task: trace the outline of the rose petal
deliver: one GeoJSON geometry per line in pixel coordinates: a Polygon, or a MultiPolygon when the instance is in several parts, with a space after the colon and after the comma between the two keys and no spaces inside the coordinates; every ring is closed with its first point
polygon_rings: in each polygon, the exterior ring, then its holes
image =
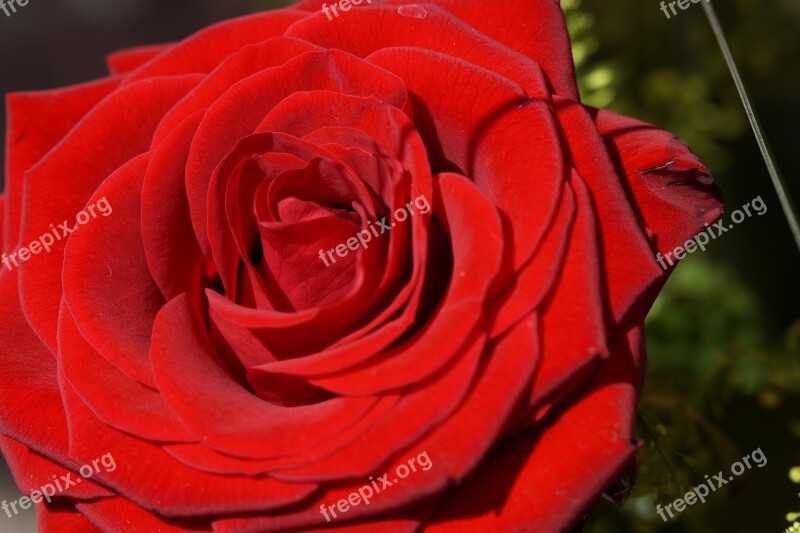
{"type": "Polygon", "coordinates": [[[281,468],[272,473],[276,478],[291,481],[332,481],[357,477],[366,478],[380,468],[386,459],[406,449],[412,448],[420,438],[444,422],[468,394],[475,378],[485,345],[485,337],[478,337],[470,341],[454,363],[433,378],[425,381],[406,391],[391,411],[345,448],[318,461],[311,461],[298,467],[281,468]]]}
{"type": "Polygon", "coordinates": [[[527,264],[523,266],[519,274],[511,285],[498,297],[495,307],[494,318],[490,338],[494,338],[504,333],[518,321],[535,310],[551,292],[564,266],[569,239],[576,216],[576,200],[571,188],[566,185],[561,194],[561,205],[546,234],[542,245],[527,264]]]}
{"type": "Polygon", "coordinates": [[[85,403],[100,420],[118,429],[149,440],[178,442],[183,441],[194,442],[198,440],[183,427],[158,392],[135,381],[110,363],[83,339],[66,307],[64,301],[59,319],[59,363],[66,379],[85,403]]]}
{"type": "Polygon", "coordinates": [[[196,113],[178,126],[155,151],[146,172],[142,186],[141,211],[141,234],[148,267],[165,300],[169,300],[187,291],[197,302],[202,294],[201,289],[209,283],[205,275],[203,259],[191,223],[185,185],[185,166],[193,134],[198,126],[202,113],[196,113]],[[163,231],[165,227],[169,228],[168,232],[163,231]]]}
{"type": "Polygon", "coordinates": [[[157,44],[153,45],[141,46],[117,51],[110,54],[106,57],[106,63],[111,74],[118,75],[129,73],[174,46],[173,44],[157,44]]]}
{"type": "Polygon", "coordinates": [[[127,435],[100,423],[79,399],[67,382],[61,379],[60,384],[72,432],[70,448],[77,457],[85,462],[112,452],[117,467],[111,472],[100,470],[94,476],[135,504],[168,517],[185,517],[272,510],[297,503],[314,492],[316,485],[280,482],[270,478],[255,478],[239,476],[221,476],[204,473],[187,467],[174,459],[159,446],[127,435]],[[201,490],[212,486],[215,490],[201,490]]]}
{"type": "Polygon", "coordinates": [[[4,251],[10,249],[18,243],[22,212],[23,175],[49,152],[67,133],[77,123],[100,101],[119,85],[119,79],[107,79],[51,91],[13,93],[7,94],[8,126],[6,140],[6,195],[8,206],[5,215],[4,229],[1,239],[4,251]]]}
{"type": "Polygon", "coordinates": [[[156,79],[160,77],[194,73],[209,73],[228,57],[248,44],[256,43],[281,34],[294,22],[303,18],[306,14],[288,9],[282,9],[226,20],[208,27],[173,45],[158,57],[135,70],[123,82],[129,84],[148,79],[156,79]]]}
{"type": "MultiPolygon", "coordinates": [[[[91,523],[102,531],[120,531],[170,533],[184,533],[188,531],[211,531],[210,524],[202,518],[194,519],[165,519],[145,510],[137,505],[122,497],[114,497],[88,502],[78,503],[76,507],[91,523]]],[[[84,533],[82,530],[74,533],[84,533]]]]}
{"type": "MultiPolygon", "coordinates": [[[[554,93],[577,101],[579,97],[572,59],[572,51],[563,13],[558,2],[547,0],[534,1],[526,0],[510,0],[501,3],[465,0],[437,0],[436,4],[471,26],[511,48],[529,57],[542,67],[554,93]]],[[[398,6],[407,5],[407,0],[387,0],[387,4],[398,6]]]]}
{"type": "Polygon", "coordinates": [[[437,176],[435,182],[433,213],[449,234],[453,256],[453,277],[438,310],[424,329],[399,347],[390,349],[377,358],[351,370],[334,372],[331,376],[309,378],[314,385],[342,394],[374,394],[419,382],[447,365],[458,352],[466,339],[486,325],[481,323],[486,295],[499,269],[503,250],[500,222],[493,205],[465,177],[447,173],[437,176]],[[471,223],[478,216],[483,222],[479,226],[471,223]],[[476,248],[481,248],[481,256],[474,253],[476,248]]]}
{"type": "MultiPolygon", "coordinates": [[[[87,200],[104,179],[132,158],[146,151],[156,124],[165,111],[198,81],[198,76],[191,75],[183,77],[163,78],[130,85],[114,92],[93,108],[46,157],[26,172],[23,195],[26,209],[22,216],[21,243],[36,241],[43,233],[51,231],[45,224],[70,223],[87,204],[87,200]],[[125,143],[117,141],[119,131],[126,131],[125,143]],[[81,179],[54,179],[54,176],[75,176],[81,179]]],[[[58,241],[50,253],[37,256],[35,268],[21,268],[21,285],[22,305],[30,324],[52,351],[56,352],[56,327],[61,295],[59,283],[63,257],[63,241],[58,241]]]]}
{"type": "Polygon", "coordinates": [[[559,123],[569,146],[572,161],[577,171],[586,183],[596,208],[602,244],[600,264],[603,268],[607,286],[607,298],[612,320],[609,321],[609,332],[613,330],[641,294],[664,273],[656,263],[646,237],[633,212],[630,199],[625,193],[620,180],[609,178],[615,175],[615,169],[609,157],[603,140],[586,110],[580,104],[555,97],[554,102],[559,118],[559,123]]]}
{"type": "Polygon", "coordinates": [[[105,197],[113,210],[105,217],[95,219],[77,229],[70,239],[65,251],[63,281],[64,297],[78,329],[83,337],[110,362],[129,376],[154,389],[155,381],[149,356],[151,329],[158,311],[164,304],[163,298],[153,280],[147,263],[141,235],[141,193],[144,176],[152,154],[143,154],[122,167],[105,181],[95,193],[93,201],[105,197]],[[125,254],[108,252],[115,249],[125,250],[125,254]]]}
{"type": "Polygon", "coordinates": [[[547,427],[530,430],[501,445],[464,485],[453,490],[426,529],[435,532],[465,531],[510,531],[523,528],[539,531],[566,531],[594,502],[636,451],[632,441],[638,386],[642,369],[640,362],[642,351],[641,328],[635,327],[619,335],[610,359],[605,362],[584,391],[556,415],[547,427]],[[569,457],[564,455],[565,444],[571,444],[569,457]]]}
{"type": "Polygon", "coordinates": [[[427,147],[441,146],[442,154],[431,153],[433,169],[452,163],[473,180],[504,216],[505,240],[512,243],[507,252],[515,270],[528,259],[539,244],[558,206],[558,197],[564,178],[563,156],[551,111],[543,101],[529,100],[520,87],[492,73],[460,60],[434,52],[409,49],[379,50],[368,59],[407,80],[409,91],[424,103],[416,108],[415,120],[427,147]],[[453,87],[460,87],[460,98],[452,98],[453,87]]]}
{"type": "MultiPolygon", "coordinates": [[[[534,314],[519,323],[505,336],[492,345],[487,351],[484,365],[466,401],[446,421],[407,452],[408,457],[426,451],[432,463],[430,470],[418,472],[395,485],[386,494],[378,493],[368,506],[353,507],[345,514],[338,517],[336,522],[343,524],[368,517],[376,517],[440,493],[454,481],[458,483],[478,465],[494,444],[505,422],[514,410],[518,400],[523,396],[539,361],[539,351],[537,335],[538,322],[534,314]]],[[[215,531],[225,532],[244,531],[267,533],[291,529],[320,527],[327,524],[320,511],[320,505],[334,503],[366,484],[369,480],[357,479],[353,485],[330,487],[321,491],[301,509],[284,512],[278,515],[247,518],[224,518],[214,522],[215,531]]],[[[400,453],[395,464],[405,461],[406,457],[400,453]]],[[[375,475],[380,475],[389,468],[388,464],[375,475]]]]}
{"type": "Polygon", "coordinates": [[[552,395],[558,396],[569,384],[586,377],[584,370],[601,359],[609,357],[607,330],[603,309],[603,284],[598,245],[598,225],[589,190],[574,171],[570,184],[576,199],[577,211],[569,241],[565,262],[557,283],[541,311],[543,352],[544,357],[530,387],[530,405],[538,407],[552,395]]]}
{"type": "Polygon", "coordinates": [[[327,157],[326,153],[309,144],[290,136],[275,134],[251,134],[240,140],[213,171],[206,195],[206,218],[209,223],[205,233],[213,259],[213,266],[219,273],[227,298],[244,306],[273,311],[276,307],[263,278],[251,260],[258,233],[259,193],[261,184],[268,183],[270,162],[284,170],[303,167],[305,162],[317,157],[327,157]],[[239,276],[243,266],[244,276],[239,276]]]}
{"type": "Polygon", "coordinates": [[[342,49],[360,57],[366,57],[377,51],[399,47],[412,47],[420,51],[429,50],[448,55],[497,73],[522,86],[529,97],[548,98],[550,94],[544,74],[536,61],[488,36],[476,31],[475,26],[466,23],[438,5],[425,4],[426,17],[422,18],[404,17],[394,6],[378,6],[377,2],[369,6],[364,5],[338,20],[333,28],[327,17],[322,15],[321,6],[316,6],[317,15],[306,18],[294,24],[287,30],[286,35],[307,41],[326,48],[342,49]],[[371,31],[376,27],[380,27],[382,31],[371,31]]]}
{"type": "Polygon", "coordinates": [[[52,507],[42,504],[36,507],[38,526],[39,533],[102,533],[102,530],[97,528],[80,513],[73,508],[52,507]]]}
{"type": "Polygon", "coordinates": [[[41,491],[44,486],[51,484],[56,491],[54,501],[65,498],[82,500],[99,498],[111,496],[113,494],[92,480],[82,478],[78,472],[81,464],[70,461],[75,466],[68,469],[37,453],[13,439],[5,437],[0,437],[0,448],[20,491],[29,496],[33,490],[41,491]],[[62,483],[63,478],[68,478],[72,483],[69,487],[67,482],[62,483]]]}
{"type": "Polygon", "coordinates": [[[621,176],[625,178],[628,189],[634,198],[638,216],[648,229],[656,235],[655,244],[662,253],[672,250],[701,231],[719,217],[722,212],[720,191],[712,183],[712,178],[708,170],[688,149],[686,145],[669,132],[641,122],[605,110],[593,110],[593,115],[599,131],[607,145],[621,176]]]}
{"type": "Polygon", "coordinates": [[[165,446],[166,451],[188,466],[212,473],[260,475],[269,473],[277,468],[296,467],[330,457],[357,441],[378,422],[385,422],[386,415],[391,413],[400,398],[399,394],[382,396],[373,408],[355,423],[334,437],[320,442],[307,449],[299,450],[295,453],[271,459],[258,460],[235,457],[218,452],[198,444],[178,444],[165,446]]]}
{"type": "Polygon", "coordinates": [[[0,325],[7,331],[14,331],[14,342],[0,343],[0,357],[4,370],[0,375],[0,389],[3,393],[0,397],[0,433],[27,445],[37,452],[65,464],[73,464],[68,452],[68,430],[56,379],[56,358],[42,343],[25,320],[19,305],[18,286],[18,272],[0,271],[0,298],[4,303],[0,308],[0,325]],[[47,426],[40,423],[41,419],[49,420],[47,426]]]}
{"type": "Polygon", "coordinates": [[[266,114],[286,97],[301,91],[324,90],[377,98],[402,108],[407,105],[407,96],[402,81],[395,76],[355,57],[336,50],[303,53],[281,66],[267,69],[238,82],[216,100],[208,110],[195,136],[187,168],[187,187],[195,232],[205,255],[209,256],[209,246],[206,231],[208,224],[206,206],[210,177],[224,155],[234,148],[238,140],[256,131],[268,131],[259,125],[266,114]]]}
{"type": "Polygon", "coordinates": [[[190,309],[186,297],[178,297],[166,305],[159,314],[153,332],[152,359],[160,391],[184,423],[210,447],[238,456],[258,458],[269,458],[283,455],[314,444],[341,432],[375,405],[375,398],[339,398],[312,405],[289,408],[273,405],[258,398],[234,380],[218,360],[202,327],[202,320],[197,311],[190,309]],[[195,387],[195,382],[202,383],[202,388],[195,387]],[[192,380],[186,380],[184,376],[192,376],[192,380]]]}
{"type": "Polygon", "coordinates": [[[220,63],[210,74],[170,110],[164,117],[154,135],[153,145],[157,146],[186,118],[206,109],[234,84],[260,71],[283,64],[287,61],[303,53],[321,49],[313,44],[298,40],[281,37],[274,37],[261,42],[245,46],[220,63]]]}

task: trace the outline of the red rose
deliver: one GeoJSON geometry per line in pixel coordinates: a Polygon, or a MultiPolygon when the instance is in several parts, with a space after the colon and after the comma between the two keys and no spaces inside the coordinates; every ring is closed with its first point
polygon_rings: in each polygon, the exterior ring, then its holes
{"type": "Polygon", "coordinates": [[[286,531],[339,526],[344,531],[563,531],[575,523],[633,457],[633,420],[643,361],[642,320],[665,276],[653,256],[685,241],[719,214],[718,196],[706,168],[666,131],[580,104],[560,7],[551,0],[441,0],[416,6],[393,0],[340,4],[335,18],[317,0],[218,24],[174,45],[121,52],[110,57],[112,77],[68,89],[9,95],[7,191],[0,200],[4,258],[0,276],[1,377],[0,428],[5,455],[23,492],[56,492],[36,506],[42,531],[286,531]]]}

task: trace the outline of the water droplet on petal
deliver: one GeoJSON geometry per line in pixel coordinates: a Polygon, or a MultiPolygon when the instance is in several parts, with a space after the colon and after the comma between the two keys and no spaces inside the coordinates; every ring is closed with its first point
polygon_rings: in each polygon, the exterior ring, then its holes
{"type": "Polygon", "coordinates": [[[427,15],[427,11],[424,7],[417,5],[406,5],[398,7],[398,14],[402,16],[412,17],[410,18],[424,19],[427,15]]]}

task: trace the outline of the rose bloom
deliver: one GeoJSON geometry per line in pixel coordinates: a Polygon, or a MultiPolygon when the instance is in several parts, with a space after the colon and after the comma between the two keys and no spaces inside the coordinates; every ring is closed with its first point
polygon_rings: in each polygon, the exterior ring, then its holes
{"type": "Polygon", "coordinates": [[[671,133],[580,103],[564,19],[554,0],[443,0],[415,5],[399,0],[373,0],[328,17],[318,0],[224,22],[174,44],[118,52],[109,57],[110,77],[66,89],[9,94],[6,190],[0,201],[2,250],[10,256],[101,199],[113,208],[15,266],[11,261],[0,267],[0,426],[2,449],[21,490],[27,494],[109,453],[117,463],[35,505],[42,532],[180,531],[255,532],[302,531],[559,532],[576,527],[617,477],[633,468],[635,409],[644,369],[643,318],[666,278],[654,257],[685,242],[720,214],[719,195],[706,168],[671,133]]]}

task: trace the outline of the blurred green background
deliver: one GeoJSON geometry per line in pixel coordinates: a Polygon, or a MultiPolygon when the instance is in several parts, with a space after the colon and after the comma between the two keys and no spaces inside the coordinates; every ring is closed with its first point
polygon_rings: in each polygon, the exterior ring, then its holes
{"type": "MultiPolygon", "coordinates": [[[[750,218],[710,244],[707,252],[688,256],[676,270],[648,319],[649,368],[639,414],[638,435],[644,442],[639,459],[638,481],[630,498],[621,508],[602,502],[587,519],[584,530],[593,533],[707,532],[778,533],[788,528],[787,514],[800,511],[799,485],[790,481],[789,469],[800,464],[800,253],[794,246],[736,92],[699,4],[666,19],[657,0],[563,0],[584,102],[645,120],[677,133],[710,168],[724,194],[727,213],[761,195],[769,209],[764,216],[750,218]],[[767,457],[768,465],[748,471],[732,484],[712,494],[705,505],[696,504],[666,524],[655,514],[655,504],[666,505],[691,488],[759,447],[767,457]]],[[[133,45],[176,40],[218,19],[291,3],[286,0],[116,0],[54,0],[48,4],[32,3],[12,18],[0,17],[0,47],[6,52],[0,62],[0,92],[47,88],[76,83],[104,74],[103,56],[113,50],[133,45]]],[[[800,199],[800,158],[798,149],[800,113],[800,2],[796,0],[727,0],[714,3],[794,197],[800,199]]],[[[3,524],[3,531],[33,531],[30,515],[3,524]]],[[[5,474],[0,496],[13,499],[19,496],[5,474]]]]}

